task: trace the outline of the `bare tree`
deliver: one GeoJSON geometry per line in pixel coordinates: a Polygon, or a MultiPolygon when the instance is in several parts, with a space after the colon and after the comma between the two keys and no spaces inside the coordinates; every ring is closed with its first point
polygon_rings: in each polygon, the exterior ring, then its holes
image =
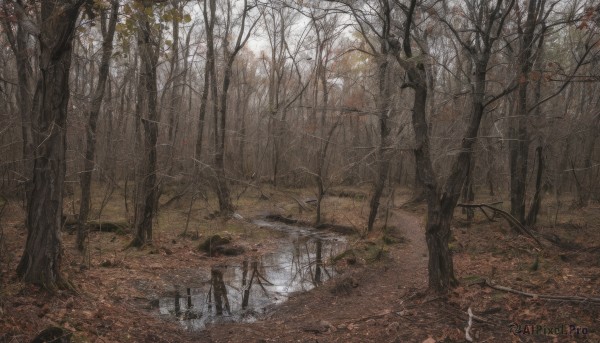
{"type": "Polygon", "coordinates": [[[381,198],[389,172],[391,156],[393,151],[391,134],[392,130],[391,119],[394,110],[392,106],[392,92],[390,66],[390,46],[389,41],[392,35],[393,23],[392,13],[394,4],[388,0],[379,0],[370,2],[365,7],[354,7],[352,2],[341,1],[349,6],[351,13],[355,19],[358,30],[369,48],[360,50],[374,57],[377,64],[377,74],[378,92],[376,102],[379,134],[377,147],[375,152],[376,164],[376,174],[370,204],[370,210],[367,222],[367,229],[372,231],[378,212],[381,198]]]}
{"type": "Polygon", "coordinates": [[[38,35],[37,28],[27,14],[22,0],[12,2],[7,1],[3,3],[2,10],[5,12],[1,19],[1,23],[9,43],[9,45],[16,59],[18,88],[17,95],[17,103],[19,110],[21,122],[22,148],[22,156],[25,185],[25,200],[29,201],[34,155],[34,148],[32,126],[31,117],[32,119],[32,105],[35,85],[34,74],[28,45],[30,35],[38,35]],[[11,24],[8,19],[11,11],[9,4],[12,5],[12,10],[17,18],[16,23],[16,33],[14,32],[11,24]]]}
{"type": "Polygon", "coordinates": [[[473,60],[474,66],[471,94],[471,108],[467,121],[467,125],[459,152],[452,165],[449,176],[441,188],[432,163],[429,127],[426,114],[427,106],[427,79],[424,56],[414,55],[411,31],[413,30],[415,14],[417,10],[417,0],[411,0],[409,8],[402,8],[406,15],[401,45],[393,41],[389,42],[395,47],[396,59],[406,71],[408,78],[407,86],[414,90],[414,100],[412,112],[412,122],[416,141],[415,154],[419,178],[425,186],[427,203],[426,237],[429,254],[428,272],[430,289],[437,292],[445,292],[456,283],[453,268],[452,256],[448,245],[451,233],[450,226],[471,162],[473,147],[477,138],[479,127],[487,106],[497,99],[499,95],[491,96],[486,92],[488,65],[496,41],[501,37],[505,22],[514,4],[514,0],[508,1],[498,0],[491,3],[474,1],[466,3],[468,17],[473,33],[467,42],[453,26],[443,19],[461,46],[468,51],[473,60]]]}
{"type": "MultiPolygon", "coordinates": [[[[214,31],[216,4],[214,0],[203,0],[203,10],[204,24],[206,35],[206,62],[204,68],[204,79],[203,88],[200,100],[199,115],[195,153],[195,161],[200,162],[202,158],[202,150],[208,99],[209,99],[209,91],[211,83],[211,78],[214,74],[215,64],[215,56],[214,31]]],[[[213,79],[211,84],[215,84],[217,81],[213,79]]],[[[214,98],[213,103],[216,101],[214,98]]]]}
{"type": "Polygon", "coordinates": [[[135,235],[131,245],[139,247],[152,242],[153,219],[156,213],[158,197],[157,173],[157,152],[156,147],[158,136],[157,85],[158,44],[153,33],[152,16],[153,2],[145,0],[140,3],[141,7],[136,14],[138,34],[138,45],[140,61],[140,73],[138,83],[138,95],[136,107],[136,115],[139,141],[141,140],[142,160],[137,167],[136,176],[135,235]]]}
{"type": "MultiPolygon", "coordinates": [[[[235,17],[233,4],[228,0],[225,5],[224,12],[224,22],[221,45],[224,61],[220,72],[222,79],[220,94],[216,83],[216,62],[212,62],[211,88],[215,123],[214,130],[215,159],[214,157],[216,180],[215,187],[219,202],[219,209],[222,214],[234,212],[224,163],[225,155],[226,127],[228,111],[227,106],[228,94],[232,77],[233,64],[237,56],[250,37],[256,24],[258,23],[258,19],[249,18],[249,13],[256,5],[250,4],[245,0],[240,14],[235,17]],[[238,26],[237,36],[234,36],[234,26],[238,26]],[[236,37],[232,45],[230,41],[231,37],[236,37]]],[[[212,45],[212,50],[215,51],[214,38],[208,38],[214,34],[207,29],[207,45],[212,45]]],[[[209,11],[213,20],[216,7],[215,0],[210,0],[209,11]]]]}
{"type": "Polygon", "coordinates": [[[95,168],[95,160],[97,125],[98,118],[105,92],[113,49],[113,41],[117,21],[119,5],[118,0],[113,0],[110,9],[110,17],[107,18],[107,10],[103,10],[100,15],[101,25],[101,32],[103,37],[102,50],[102,54],[99,68],[97,85],[94,91],[89,113],[86,134],[86,148],[84,156],[84,170],[80,175],[81,195],[78,221],[77,242],[77,247],[80,251],[84,250],[86,234],[85,228],[91,205],[91,189],[92,173],[95,168]]]}
{"type": "Polygon", "coordinates": [[[542,42],[543,32],[536,37],[536,28],[544,12],[545,0],[530,0],[528,3],[525,22],[522,26],[520,22],[520,17],[517,17],[520,37],[520,47],[518,59],[519,75],[518,74],[519,81],[518,92],[516,100],[516,119],[511,127],[509,132],[510,142],[510,153],[511,207],[511,214],[522,223],[525,223],[525,198],[527,178],[528,160],[530,137],[528,127],[529,110],[528,105],[528,90],[530,83],[530,75],[534,62],[534,38],[542,42]]]}

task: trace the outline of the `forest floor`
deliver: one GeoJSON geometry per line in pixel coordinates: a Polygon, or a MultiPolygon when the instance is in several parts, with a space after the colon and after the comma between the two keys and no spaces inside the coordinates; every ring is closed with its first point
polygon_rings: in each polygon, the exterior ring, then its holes
{"type": "MultiPolygon", "coordinates": [[[[539,296],[528,297],[490,288],[483,281],[539,295],[573,295],[600,298],[600,206],[596,204],[573,211],[564,203],[558,212],[553,203],[546,204],[536,231],[544,247],[537,247],[531,240],[517,234],[501,219],[491,223],[478,212],[470,226],[463,222],[465,216],[457,209],[452,242],[455,272],[459,285],[448,296],[436,297],[427,292],[427,251],[423,226],[425,209],[423,205],[405,208],[400,205],[409,197],[409,192],[398,189],[394,199],[386,199],[377,230],[366,235],[361,230],[368,211],[368,188],[353,188],[350,195],[343,191],[327,197],[323,205],[326,221],[356,228],[362,235],[347,236],[352,250],[361,251],[356,259],[342,258],[336,262],[341,275],[310,291],[295,295],[254,323],[216,324],[198,332],[187,331],[177,321],[159,316],[156,300],[173,292],[176,285],[191,285],[215,265],[242,261],[250,256],[259,256],[277,248],[271,229],[260,228],[246,220],[274,213],[306,221],[312,220],[314,212],[301,211],[295,199],[311,197],[312,189],[279,191],[266,187],[243,191],[236,203],[241,219],[212,218],[214,201],[190,203],[185,197],[163,207],[155,228],[154,244],[140,250],[126,248],[132,237],[130,233],[91,232],[87,253],[83,256],[74,249],[75,235],[64,233],[63,271],[76,289],[51,294],[34,286],[26,285],[17,280],[15,272],[26,236],[23,220],[24,212],[17,202],[8,203],[0,220],[0,342],[28,342],[46,327],[59,326],[72,333],[72,342],[428,342],[464,342],[469,308],[475,316],[469,333],[477,342],[600,342],[600,304],[591,302],[551,301],[539,296]],[[197,248],[203,238],[225,231],[246,249],[242,257],[208,256],[197,248]],[[187,233],[199,233],[197,240],[181,236],[192,208],[187,233]]],[[[110,193],[101,220],[121,221],[128,216],[120,189],[110,193]]],[[[67,209],[76,207],[76,200],[66,204],[67,209]]]]}

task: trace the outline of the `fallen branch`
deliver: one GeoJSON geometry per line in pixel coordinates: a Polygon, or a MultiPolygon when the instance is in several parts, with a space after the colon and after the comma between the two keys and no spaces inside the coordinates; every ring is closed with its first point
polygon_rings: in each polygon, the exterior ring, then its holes
{"type": "Polygon", "coordinates": [[[340,234],[347,235],[353,234],[354,233],[359,231],[354,228],[349,226],[335,224],[327,223],[322,223],[318,225],[317,224],[315,228],[319,230],[323,230],[326,229],[340,234]]]}
{"type": "Polygon", "coordinates": [[[356,323],[369,320],[371,319],[375,319],[387,316],[387,315],[392,314],[393,310],[387,309],[379,313],[360,317],[356,319],[346,319],[349,320],[345,323],[356,323]]]}
{"type": "Polygon", "coordinates": [[[294,200],[298,205],[300,210],[304,210],[308,212],[314,211],[316,207],[310,206],[307,202],[300,199],[296,196],[290,192],[281,190],[273,190],[276,191],[280,194],[290,198],[294,200]]]}
{"type": "MultiPolygon", "coordinates": [[[[91,232],[110,232],[120,234],[125,234],[130,233],[131,229],[129,224],[126,220],[115,221],[91,220],[85,223],[85,229],[91,232]]],[[[77,229],[78,223],[76,219],[72,216],[67,216],[64,221],[64,227],[68,232],[73,232],[77,229]]]]}
{"type": "Polygon", "coordinates": [[[128,233],[130,232],[130,228],[129,224],[125,221],[106,221],[95,220],[86,222],[86,228],[90,231],[106,232],[110,232],[122,234],[128,233]]]}
{"type": "Polygon", "coordinates": [[[488,214],[483,210],[486,209],[492,210],[494,214],[492,218],[497,214],[501,216],[505,219],[514,227],[515,227],[524,234],[528,236],[534,240],[540,247],[542,246],[541,242],[534,236],[532,232],[523,225],[515,218],[512,215],[505,211],[492,206],[489,204],[457,204],[457,207],[470,208],[479,208],[485,215],[489,220],[491,220],[488,214]]]}
{"type": "Polygon", "coordinates": [[[188,184],[183,190],[172,197],[160,206],[163,207],[167,207],[176,201],[182,198],[189,192],[192,187],[192,183],[188,184]]]}
{"type": "Polygon", "coordinates": [[[270,214],[266,216],[266,220],[281,222],[285,224],[290,225],[298,224],[299,222],[298,220],[289,218],[278,214],[270,214]]]}
{"type": "Polygon", "coordinates": [[[507,287],[494,284],[484,279],[480,283],[480,284],[496,290],[507,292],[532,298],[544,299],[549,300],[557,301],[578,302],[584,302],[596,304],[600,304],[600,298],[592,297],[573,296],[553,295],[548,295],[531,293],[517,290],[507,287]]]}
{"type": "Polygon", "coordinates": [[[470,208],[475,207],[479,208],[486,218],[491,222],[495,222],[496,215],[496,211],[493,211],[493,214],[490,216],[486,211],[484,207],[482,207],[483,205],[487,206],[498,205],[496,204],[501,204],[503,202],[493,202],[495,203],[481,204],[474,204],[476,205],[470,204],[458,204],[457,207],[470,208]]]}
{"type": "Polygon", "coordinates": [[[295,196],[291,194],[287,193],[286,195],[287,195],[293,199],[299,206],[299,207],[308,212],[309,212],[314,210],[314,208],[310,207],[306,202],[301,200],[295,196]]]}

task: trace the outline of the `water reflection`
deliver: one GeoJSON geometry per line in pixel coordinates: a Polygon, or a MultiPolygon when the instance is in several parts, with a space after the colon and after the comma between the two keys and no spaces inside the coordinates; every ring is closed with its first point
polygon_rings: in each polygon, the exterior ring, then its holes
{"type": "Polygon", "coordinates": [[[223,271],[217,268],[212,268],[211,273],[211,288],[209,291],[209,296],[208,307],[210,311],[212,309],[211,294],[211,290],[214,296],[215,311],[216,315],[223,315],[223,308],[224,306],[227,314],[231,314],[231,311],[227,294],[227,290],[224,282],[223,275],[223,271]]]}
{"type": "Polygon", "coordinates": [[[343,239],[325,235],[315,235],[315,233],[291,230],[289,240],[281,240],[278,251],[261,257],[255,260],[245,260],[239,265],[221,265],[211,268],[210,274],[203,277],[199,285],[186,288],[184,292],[177,289],[174,297],[160,299],[159,306],[161,315],[174,316],[189,330],[200,330],[209,323],[226,322],[252,322],[267,311],[269,307],[287,300],[291,293],[310,290],[335,276],[335,271],[327,262],[345,249],[346,243],[343,239]]]}

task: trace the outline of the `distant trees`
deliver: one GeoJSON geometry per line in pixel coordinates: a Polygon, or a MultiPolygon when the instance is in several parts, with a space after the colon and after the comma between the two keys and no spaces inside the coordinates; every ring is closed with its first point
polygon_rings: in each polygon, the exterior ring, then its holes
{"type": "Polygon", "coordinates": [[[200,184],[213,186],[220,215],[229,215],[234,210],[236,185],[255,186],[268,181],[275,187],[314,187],[317,205],[316,223],[327,221],[326,198],[330,187],[372,185],[362,228],[375,230],[387,189],[399,184],[411,187],[414,179],[429,208],[426,223],[431,288],[441,293],[455,283],[449,243],[454,210],[460,198],[470,203],[485,190],[490,198],[510,200],[511,212],[520,222],[534,226],[544,197],[553,192],[555,212],[571,192],[574,207],[600,200],[599,105],[599,6],[587,0],[468,0],[464,1],[408,0],[243,2],[206,0],[200,2],[135,0],[84,2],[92,20],[77,20],[82,1],[8,1],[0,3],[1,43],[8,48],[0,51],[0,128],[20,128],[0,130],[0,191],[27,199],[28,240],[18,271],[26,280],[51,286],[60,284],[60,244],[65,178],[72,201],[68,210],[79,219],[78,248],[84,248],[86,222],[91,215],[94,180],[106,186],[105,202],[116,188],[122,192],[127,218],[135,227],[134,247],[152,243],[152,227],[161,206],[160,195],[178,187],[169,203],[200,184]]]}
{"type": "Polygon", "coordinates": [[[35,90],[35,76],[32,64],[32,55],[29,50],[30,36],[37,33],[36,29],[28,15],[22,1],[14,1],[10,7],[9,2],[4,2],[2,8],[4,12],[0,20],[2,26],[10,47],[14,55],[17,73],[17,83],[16,100],[19,111],[21,132],[22,145],[23,176],[25,187],[25,192],[26,203],[29,199],[34,157],[34,147],[32,127],[32,113],[33,97],[35,90]],[[15,23],[16,30],[13,29],[12,21],[15,23]]]}
{"type": "MultiPolygon", "coordinates": [[[[542,180],[548,167],[544,161],[547,146],[544,142],[546,134],[533,132],[537,122],[543,120],[542,111],[543,103],[564,91],[571,82],[575,81],[573,77],[583,65],[591,63],[595,60],[592,46],[598,43],[598,36],[593,34],[593,30],[588,30],[589,14],[592,10],[589,6],[583,13],[577,13],[577,7],[583,4],[578,1],[571,3],[550,2],[543,0],[531,0],[526,3],[527,12],[517,12],[514,19],[518,35],[518,46],[516,50],[515,63],[518,72],[515,76],[517,86],[515,100],[515,115],[509,119],[509,152],[511,214],[522,223],[530,226],[536,223],[542,196],[542,188],[549,184],[542,180]],[[550,77],[550,72],[543,65],[548,62],[545,52],[548,38],[554,33],[553,28],[571,28],[576,22],[579,33],[573,36],[578,51],[573,54],[575,58],[563,66],[571,69],[564,74],[562,80],[552,80],[558,82],[555,90],[543,87],[550,77]],[[538,161],[532,200],[529,211],[526,210],[529,165],[532,143],[536,144],[534,157],[538,161]],[[553,13],[557,7],[566,11],[568,17],[556,17],[553,13]]],[[[575,176],[576,186],[578,180],[575,176]]],[[[593,132],[589,137],[594,137],[593,132]]]]}

